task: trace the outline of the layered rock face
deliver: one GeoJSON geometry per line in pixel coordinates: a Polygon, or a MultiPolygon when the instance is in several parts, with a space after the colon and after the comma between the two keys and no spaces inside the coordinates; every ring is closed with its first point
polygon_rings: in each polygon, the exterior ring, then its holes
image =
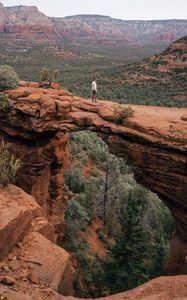
{"type": "MultiPolygon", "coordinates": [[[[13,150],[16,156],[22,156],[22,165],[19,174],[18,184],[27,192],[35,197],[41,206],[45,206],[47,202],[51,201],[51,203],[61,197],[63,182],[63,173],[69,163],[69,150],[67,146],[68,141],[68,137],[66,133],[49,128],[49,131],[47,128],[56,112],[56,105],[54,99],[48,94],[44,94],[44,92],[50,93],[50,89],[46,90],[40,89],[36,89],[31,87],[27,89],[21,88],[16,91],[12,91],[12,98],[16,103],[20,96],[23,101],[21,105],[23,108],[11,112],[12,126],[7,119],[1,122],[2,137],[11,142],[12,137],[14,140],[13,150]],[[40,118],[39,115],[46,121],[46,129],[41,128],[38,122],[40,118]],[[41,111],[37,109],[37,103],[41,103],[41,111]],[[32,108],[36,109],[37,118],[35,118],[35,113],[32,108]],[[37,128],[36,131],[33,126],[37,128]]],[[[53,91],[58,93],[58,91],[52,90],[53,91]]],[[[56,93],[52,95],[55,97],[56,93]]]]}
{"type": "Polygon", "coordinates": [[[44,210],[39,206],[34,197],[30,196],[21,189],[12,185],[10,185],[4,189],[0,189],[0,278],[0,295],[2,299],[35,299],[40,299],[36,294],[41,293],[43,297],[41,299],[46,299],[56,291],[65,295],[71,295],[73,292],[73,271],[70,260],[70,255],[64,250],[55,244],[56,237],[53,226],[47,220],[44,210]],[[12,285],[15,292],[8,291],[7,285],[12,285]],[[26,291],[34,297],[26,295],[26,291]]]}
{"type": "MultiPolygon", "coordinates": [[[[80,130],[93,130],[107,142],[112,152],[126,160],[133,168],[137,180],[159,195],[169,208],[176,221],[176,230],[173,236],[166,272],[170,275],[179,274],[187,274],[187,265],[185,261],[187,246],[187,173],[186,165],[187,159],[187,109],[133,106],[134,116],[126,120],[120,125],[115,124],[113,109],[114,103],[101,100],[96,104],[60,89],[57,84],[52,84],[51,89],[40,88],[38,83],[20,82],[20,86],[15,90],[6,92],[14,102],[13,108],[6,112],[0,112],[0,137],[12,144],[12,149],[15,155],[21,158],[22,165],[18,175],[18,185],[31,195],[30,196],[17,187],[10,186],[5,190],[0,191],[1,216],[0,221],[0,254],[3,261],[1,265],[2,270],[0,280],[12,280],[4,277],[8,275],[16,277],[18,288],[23,291],[28,290],[28,294],[18,293],[0,285],[0,294],[6,294],[11,299],[65,299],[54,291],[60,292],[66,295],[72,293],[72,271],[69,256],[64,250],[55,245],[54,227],[48,221],[49,215],[53,215],[56,203],[63,204],[62,192],[64,171],[69,165],[68,132],[80,130]]],[[[123,299],[127,297],[135,297],[132,299],[175,299],[186,296],[185,276],[169,278],[159,278],[132,291],[116,295],[110,298],[123,299]],[[155,285],[160,288],[154,290],[155,285]]]]}
{"type": "Polygon", "coordinates": [[[41,39],[50,40],[54,40],[54,33],[53,22],[47,17],[42,13],[38,11],[37,7],[33,6],[21,6],[23,5],[12,7],[4,7],[1,4],[0,9],[0,33],[2,37],[10,36],[15,39],[22,40],[31,40],[40,41],[41,39]]]}
{"type": "Polygon", "coordinates": [[[26,6],[4,7],[1,3],[0,8],[0,30],[1,38],[9,38],[17,40],[27,40],[40,42],[53,41],[63,41],[64,38],[69,38],[71,42],[87,44],[98,44],[115,45],[116,41],[128,44],[147,44],[154,43],[162,45],[162,43],[167,44],[185,35],[187,31],[187,20],[174,20],[152,21],[127,21],[115,19],[106,16],[92,15],[81,15],[62,18],[56,18],[48,17],[43,14],[34,6],[26,6]]]}
{"type": "MultiPolygon", "coordinates": [[[[114,122],[113,109],[113,102],[101,101],[95,105],[88,100],[74,96],[53,86],[49,89],[43,89],[36,83],[21,82],[22,86],[15,90],[7,92],[14,103],[14,108],[8,113],[1,113],[0,118],[1,135],[13,144],[14,153],[22,159],[22,167],[20,171],[18,184],[26,191],[35,196],[39,204],[46,208],[46,211],[50,212],[49,206],[54,202],[60,201],[63,183],[63,173],[68,165],[68,132],[87,129],[95,131],[107,142],[112,152],[126,160],[133,168],[137,180],[157,194],[168,206],[176,222],[176,233],[173,240],[180,241],[183,248],[187,240],[187,172],[186,166],[187,154],[187,109],[136,106],[132,106],[135,112],[133,117],[125,121],[122,125],[118,125],[114,122]]],[[[171,257],[167,269],[168,274],[187,273],[187,269],[184,265],[184,251],[179,247],[171,247],[171,257]]]]}
{"type": "Polygon", "coordinates": [[[160,44],[167,42],[171,42],[179,38],[179,34],[185,35],[186,33],[187,25],[185,20],[179,20],[181,21],[174,20],[152,21],[128,21],[117,19],[112,18],[108,16],[92,15],[79,15],[75,16],[70,16],[63,18],[52,18],[57,26],[58,30],[64,35],[69,36],[80,38],[82,37],[95,39],[99,38],[101,43],[106,43],[105,39],[110,38],[120,41],[140,43],[154,43],[158,42],[160,44]]]}

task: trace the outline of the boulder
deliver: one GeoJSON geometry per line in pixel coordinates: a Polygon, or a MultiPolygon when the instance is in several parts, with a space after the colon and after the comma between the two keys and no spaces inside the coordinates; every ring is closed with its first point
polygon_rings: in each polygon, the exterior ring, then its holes
{"type": "Polygon", "coordinates": [[[0,260],[7,255],[15,245],[18,242],[24,237],[25,233],[29,230],[32,220],[37,214],[41,213],[41,209],[33,197],[25,193],[24,191],[17,187],[10,184],[6,189],[0,189],[0,260]]]}
{"type": "MultiPolygon", "coordinates": [[[[48,284],[51,288],[61,293],[68,294],[72,295],[73,286],[72,288],[73,278],[73,270],[70,263],[70,255],[63,249],[59,247],[52,242],[47,239],[39,233],[33,232],[25,237],[21,250],[21,254],[22,260],[30,262],[33,265],[32,272],[34,275],[34,278],[40,280],[44,283],[48,284]]],[[[33,276],[29,275],[32,279],[33,276]]]]}
{"type": "Polygon", "coordinates": [[[55,243],[56,241],[55,229],[54,228],[52,224],[47,220],[43,217],[36,217],[32,222],[32,231],[34,231],[38,232],[44,236],[48,239],[55,243]]]}

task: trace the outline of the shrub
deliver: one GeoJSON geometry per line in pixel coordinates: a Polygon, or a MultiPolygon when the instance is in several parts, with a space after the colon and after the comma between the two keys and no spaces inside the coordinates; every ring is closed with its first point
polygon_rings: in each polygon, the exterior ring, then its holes
{"type": "Polygon", "coordinates": [[[0,68],[0,91],[3,91],[9,89],[13,89],[17,87],[19,83],[19,79],[17,74],[12,67],[11,67],[7,65],[1,65],[0,68]]]}
{"type": "Polygon", "coordinates": [[[48,68],[43,68],[40,73],[40,75],[39,79],[41,82],[44,81],[48,81],[50,76],[50,72],[48,68]]]}
{"type": "Polygon", "coordinates": [[[72,250],[76,251],[76,250],[81,248],[85,248],[86,246],[82,238],[82,236],[81,232],[85,230],[90,220],[87,210],[76,201],[73,197],[69,202],[68,200],[68,205],[67,209],[65,213],[66,229],[64,235],[64,245],[68,250],[72,250]]]}
{"type": "Polygon", "coordinates": [[[81,170],[78,168],[74,168],[69,170],[65,173],[64,179],[65,177],[65,183],[73,193],[79,193],[84,192],[85,188],[85,183],[84,176],[82,174],[81,170]]]}
{"type": "Polygon", "coordinates": [[[5,144],[4,141],[2,141],[0,147],[0,185],[4,187],[9,183],[15,183],[16,179],[16,175],[20,167],[20,159],[16,159],[12,153],[11,155],[10,148],[10,144],[5,144]]]}
{"type": "Polygon", "coordinates": [[[4,112],[8,110],[9,106],[8,97],[9,96],[3,93],[0,93],[0,111],[4,111],[4,112]]]}
{"type": "Polygon", "coordinates": [[[115,104],[113,110],[114,121],[118,124],[122,124],[123,120],[127,118],[131,117],[135,114],[134,113],[133,109],[129,106],[130,107],[125,107],[119,104],[115,104]]]}
{"type": "Polygon", "coordinates": [[[107,237],[107,235],[103,232],[102,228],[98,228],[97,227],[96,232],[100,240],[104,243],[106,243],[107,237]]]}
{"type": "Polygon", "coordinates": [[[67,210],[65,214],[65,219],[68,223],[69,224],[75,224],[82,230],[84,230],[89,222],[90,222],[90,218],[89,218],[87,210],[82,206],[73,198],[69,201],[68,202],[68,206],[67,210]]]}
{"type": "Polygon", "coordinates": [[[58,69],[54,69],[52,73],[52,75],[53,81],[58,83],[59,81],[59,77],[60,73],[58,69]]]}

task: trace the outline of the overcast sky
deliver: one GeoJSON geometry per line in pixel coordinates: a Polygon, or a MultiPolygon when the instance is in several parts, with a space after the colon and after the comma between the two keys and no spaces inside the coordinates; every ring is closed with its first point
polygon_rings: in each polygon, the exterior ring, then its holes
{"type": "Polygon", "coordinates": [[[40,11],[44,13],[49,16],[54,16],[61,17],[70,15],[81,14],[97,14],[108,15],[115,18],[126,19],[139,19],[143,20],[148,19],[187,19],[187,0],[90,0],[25,0],[0,0],[5,6],[26,5],[34,5],[38,7],[40,11]]]}

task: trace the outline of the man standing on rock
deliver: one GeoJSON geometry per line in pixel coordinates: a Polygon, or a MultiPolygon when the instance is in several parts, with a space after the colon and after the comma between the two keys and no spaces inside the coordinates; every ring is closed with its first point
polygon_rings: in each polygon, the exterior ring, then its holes
{"type": "Polygon", "coordinates": [[[94,78],[92,82],[92,102],[95,102],[96,104],[97,100],[97,87],[96,78],[94,78]]]}

